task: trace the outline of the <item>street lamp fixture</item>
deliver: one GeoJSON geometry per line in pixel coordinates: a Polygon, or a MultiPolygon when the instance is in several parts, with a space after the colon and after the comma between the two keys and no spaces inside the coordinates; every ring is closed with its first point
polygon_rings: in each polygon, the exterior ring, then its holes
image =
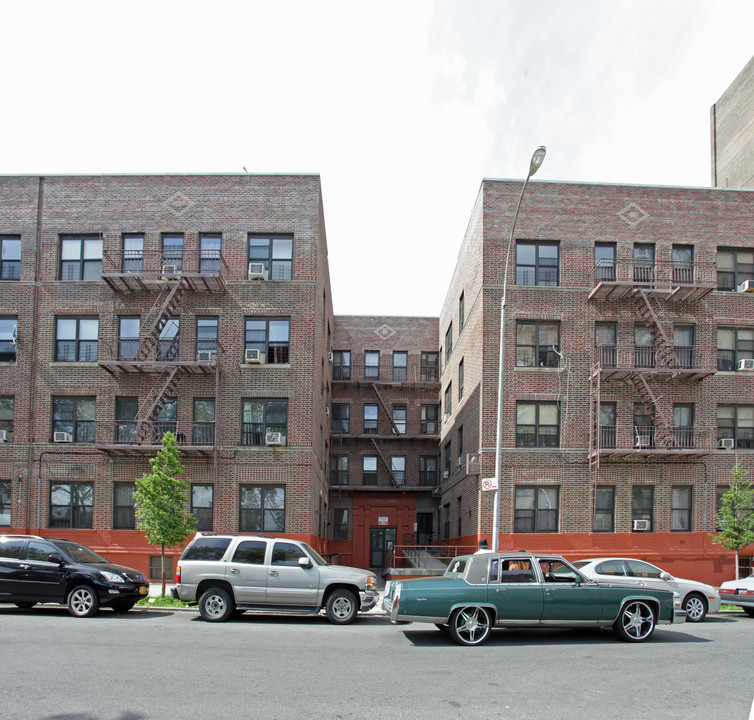
{"type": "Polygon", "coordinates": [[[498,390],[495,466],[495,485],[493,507],[492,551],[497,553],[499,545],[500,495],[502,452],[502,435],[504,384],[505,315],[508,271],[511,251],[517,220],[523,197],[529,180],[537,171],[545,158],[546,150],[545,146],[539,146],[534,152],[531,159],[528,174],[523,184],[516,208],[510,232],[506,254],[503,278],[503,287],[501,303],[498,390]]]}

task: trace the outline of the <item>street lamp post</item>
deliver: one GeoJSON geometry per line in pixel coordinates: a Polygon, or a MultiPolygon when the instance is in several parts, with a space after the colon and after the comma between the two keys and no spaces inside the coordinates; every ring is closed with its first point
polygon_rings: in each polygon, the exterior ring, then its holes
{"type": "Polygon", "coordinates": [[[529,180],[541,166],[547,150],[544,146],[539,146],[534,152],[531,159],[528,173],[521,190],[510,231],[505,261],[500,317],[500,335],[497,418],[496,435],[495,470],[495,485],[493,505],[492,552],[496,552],[499,546],[500,498],[502,447],[503,404],[504,390],[504,361],[507,281],[510,255],[518,216],[522,201],[529,180]]]}

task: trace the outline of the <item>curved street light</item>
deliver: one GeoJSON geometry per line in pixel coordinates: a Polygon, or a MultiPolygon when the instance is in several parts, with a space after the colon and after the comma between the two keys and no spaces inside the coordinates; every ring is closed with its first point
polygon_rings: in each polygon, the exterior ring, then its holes
{"type": "Polygon", "coordinates": [[[511,228],[507,247],[503,280],[503,287],[501,303],[500,334],[497,419],[496,436],[495,471],[495,485],[493,505],[492,552],[497,552],[499,547],[500,497],[501,468],[502,456],[502,435],[504,380],[505,317],[508,272],[510,255],[518,216],[524,194],[529,180],[537,171],[545,158],[546,150],[545,146],[539,146],[534,152],[531,159],[528,173],[521,190],[511,228]]]}

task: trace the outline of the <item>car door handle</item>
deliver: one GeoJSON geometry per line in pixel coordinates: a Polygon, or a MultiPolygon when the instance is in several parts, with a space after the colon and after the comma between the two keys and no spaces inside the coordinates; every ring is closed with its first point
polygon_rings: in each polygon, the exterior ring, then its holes
{"type": "Polygon", "coordinates": [[[279,574],[280,573],[276,570],[270,570],[269,573],[269,575],[274,576],[278,576],[279,574]]]}
{"type": "Polygon", "coordinates": [[[26,569],[30,569],[31,566],[27,564],[20,564],[20,568],[25,570],[26,569]]]}
{"type": "Polygon", "coordinates": [[[231,568],[230,571],[230,573],[235,575],[240,574],[240,570],[237,568],[231,568]]]}

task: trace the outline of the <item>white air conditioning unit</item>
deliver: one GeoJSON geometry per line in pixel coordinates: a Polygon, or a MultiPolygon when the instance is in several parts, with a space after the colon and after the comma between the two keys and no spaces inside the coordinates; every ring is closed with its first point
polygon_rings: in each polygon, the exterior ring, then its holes
{"type": "Polygon", "coordinates": [[[329,352],[328,355],[328,359],[331,364],[333,363],[334,359],[334,354],[331,352],[329,352]]]}
{"type": "Polygon", "coordinates": [[[633,520],[633,531],[650,531],[650,521],[645,519],[641,519],[639,520],[633,520]]]}
{"type": "Polygon", "coordinates": [[[450,420],[451,416],[450,412],[443,415],[443,422],[447,422],[450,420]]]}
{"type": "Polygon", "coordinates": [[[174,276],[178,274],[178,270],[176,265],[172,264],[163,264],[161,270],[161,274],[164,276],[174,276]]]}
{"type": "Polygon", "coordinates": [[[443,477],[444,479],[448,479],[449,475],[449,471],[445,470],[443,473],[443,477]]]}
{"type": "Polygon", "coordinates": [[[279,432],[267,432],[265,439],[265,444],[268,446],[283,446],[285,441],[284,436],[279,432]]]}
{"type": "Polygon", "coordinates": [[[53,441],[57,443],[69,443],[73,442],[73,436],[71,433],[63,432],[54,432],[53,441]]]}
{"type": "Polygon", "coordinates": [[[743,372],[749,372],[754,371],[754,359],[750,358],[748,359],[743,359],[739,360],[738,367],[738,371],[743,372]]]}
{"type": "Polygon", "coordinates": [[[202,362],[214,362],[217,358],[217,352],[213,350],[204,350],[197,352],[197,361],[202,362]]]}
{"type": "Polygon", "coordinates": [[[458,457],[457,460],[457,467],[461,467],[462,465],[463,459],[462,457],[458,457]]]}
{"type": "Polygon", "coordinates": [[[649,448],[651,445],[651,436],[643,435],[639,435],[636,439],[635,448],[649,448]]]}
{"type": "Polygon", "coordinates": [[[754,292],[754,280],[747,280],[738,285],[738,292],[744,293],[745,292],[754,292]]]}
{"type": "Polygon", "coordinates": [[[263,263],[258,263],[254,262],[248,264],[248,280],[254,280],[256,279],[261,280],[267,280],[267,272],[263,263]]]}
{"type": "Polygon", "coordinates": [[[718,441],[718,449],[735,449],[735,440],[732,438],[723,438],[718,441]]]}
{"type": "Polygon", "coordinates": [[[258,349],[245,349],[245,364],[262,364],[263,358],[262,351],[258,349]]]}
{"type": "Polygon", "coordinates": [[[8,438],[8,434],[6,430],[0,430],[0,442],[4,443],[7,442],[8,438]]]}

